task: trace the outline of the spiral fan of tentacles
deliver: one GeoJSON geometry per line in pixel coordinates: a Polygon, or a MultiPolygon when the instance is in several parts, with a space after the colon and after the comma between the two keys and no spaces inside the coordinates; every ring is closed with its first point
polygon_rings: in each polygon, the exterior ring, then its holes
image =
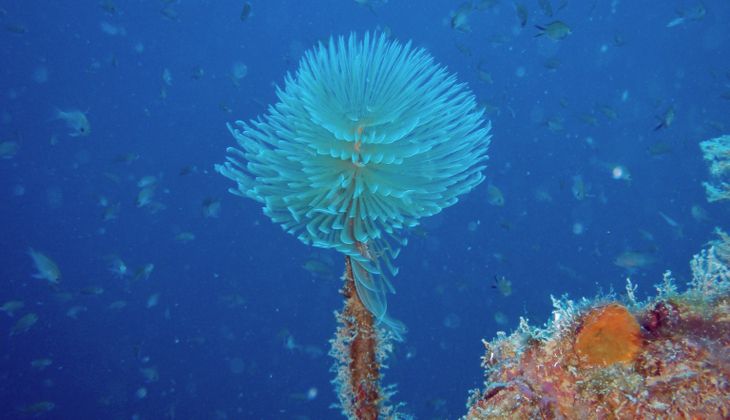
{"type": "Polygon", "coordinates": [[[423,49],[388,40],[386,36],[366,33],[361,40],[354,34],[329,40],[328,45],[321,44],[306,53],[294,75],[288,74],[283,89],[277,89],[278,101],[264,117],[247,123],[239,121],[228,127],[238,143],[238,148],[229,148],[227,161],[215,169],[238,184],[233,194],[249,197],[263,204],[264,212],[270,219],[307,244],[336,250],[351,257],[358,296],[379,322],[385,322],[398,336],[403,326],[386,315],[386,293],[394,290],[387,276],[395,276],[398,270],[392,262],[406,243],[403,230],[418,225],[420,218],[433,215],[456,203],[459,196],[471,190],[482,181],[490,138],[490,124],[485,121],[472,93],[423,49]]]}

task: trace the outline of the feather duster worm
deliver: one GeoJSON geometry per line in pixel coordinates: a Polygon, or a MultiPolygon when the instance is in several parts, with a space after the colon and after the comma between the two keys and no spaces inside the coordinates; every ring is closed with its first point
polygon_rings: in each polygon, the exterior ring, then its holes
{"type": "Polygon", "coordinates": [[[387,325],[397,339],[404,330],[403,325],[387,316],[386,294],[394,291],[388,277],[398,274],[393,262],[406,242],[401,230],[418,225],[420,218],[436,214],[457,202],[459,197],[482,182],[489,141],[490,124],[486,123],[472,93],[424,50],[366,33],[361,41],[356,35],[334,39],[307,52],[294,75],[287,75],[283,89],[277,89],[278,101],[264,117],[248,123],[237,121],[229,129],[237,141],[239,148],[229,148],[228,161],[215,169],[239,185],[230,192],[260,201],[267,216],[306,244],[336,250],[346,255],[358,298],[372,315],[374,322],[387,325]]]}

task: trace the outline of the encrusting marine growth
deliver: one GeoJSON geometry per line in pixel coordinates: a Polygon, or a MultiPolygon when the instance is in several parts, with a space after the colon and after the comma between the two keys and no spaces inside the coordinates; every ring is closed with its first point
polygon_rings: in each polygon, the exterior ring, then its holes
{"type": "Polygon", "coordinates": [[[718,229],[719,238],[691,260],[692,278],[687,291],[678,293],[670,272],[665,272],[663,284],[657,285],[658,295],[644,302],[637,302],[634,297],[635,287],[628,280],[626,300],[620,304],[611,296],[577,304],[567,299],[554,300],[553,318],[544,329],[532,327],[523,319],[518,330],[509,336],[501,332],[494,341],[484,343],[486,351],[483,361],[486,376],[485,389],[473,391],[468,404],[468,419],[528,418],[533,419],[574,418],[607,418],[626,419],[649,418],[723,419],[730,418],[730,284],[730,237],[718,229]]]}
{"type": "Polygon", "coordinates": [[[630,363],[634,361],[642,346],[640,326],[634,317],[624,306],[613,303],[605,306],[595,308],[589,311],[582,317],[576,338],[575,349],[584,366],[604,366],[619,362],[630,363]]]}
{"type": "Polygon", "coordinates": [[[701,150],[706,161],[710,162],[710,170],[711,180],[703,182],[709,202],[725,200],[730,200],[730,135],[724,135],[712,139],[706,140],[700,143],[701,150]]]}

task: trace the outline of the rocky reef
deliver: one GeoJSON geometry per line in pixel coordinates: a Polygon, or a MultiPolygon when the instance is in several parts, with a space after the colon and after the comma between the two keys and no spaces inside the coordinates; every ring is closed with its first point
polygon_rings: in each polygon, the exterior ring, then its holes
{"type": "Polygon", "coordinates": [[[685,291],[679,291],[670,272],[666,272],[662,282],[656,286],[657,295],[640,303],[635,297],[635,287],[628,280],[625,297],[609,296],[575,302],[565,298],[553,300],[555,309],[551,321],[543,328],[532,327],[523,318],[518,329],[510,335],[501,333],[491,342],[484,341],[486,351],[482,361],[486,377],[484,389],[471,391],[466,419],[509,418],[549,419],[556,418],[651,418],[730,419],[730,237],[718,229],[718,238],[691,259],[692,278],[685,291]]]}

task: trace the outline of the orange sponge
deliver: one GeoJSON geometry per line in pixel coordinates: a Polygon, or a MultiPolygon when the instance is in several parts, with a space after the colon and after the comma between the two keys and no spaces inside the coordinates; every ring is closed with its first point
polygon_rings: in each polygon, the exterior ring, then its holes
{"type": "Polygon", "coordinates": [[[605,366],[616,363],[631,363],[641,350],[642,344],[640,325],[624,306],[617,304],[610,304],[592,310],[585,315],[575,341],[575,349],[581,359],[582,364],[587,367],[600,366],[605,366]]]}

